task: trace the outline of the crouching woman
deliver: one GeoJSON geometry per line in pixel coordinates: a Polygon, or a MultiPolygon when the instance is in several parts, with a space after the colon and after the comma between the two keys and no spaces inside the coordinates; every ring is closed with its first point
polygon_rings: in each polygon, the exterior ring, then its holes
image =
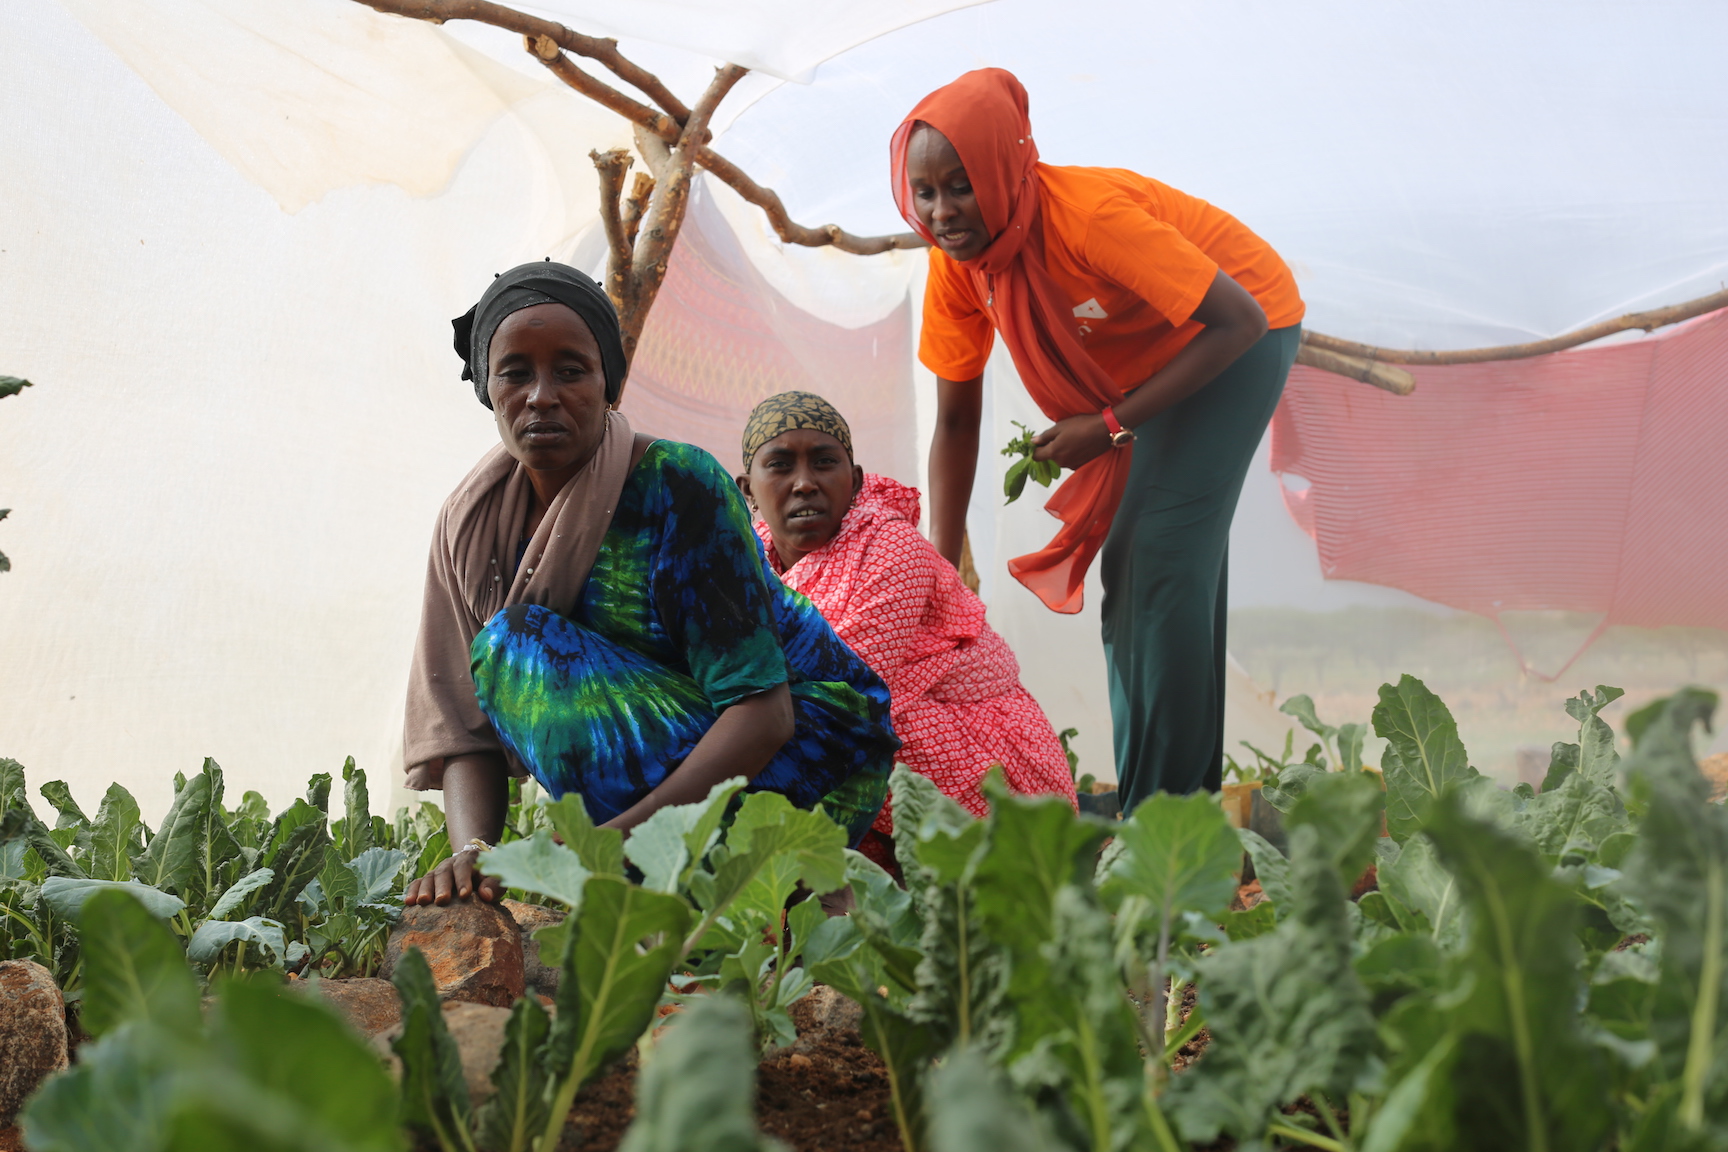
{"type": "Polygon", "coordinates": [[[478,875],[473,860],[502,831],[510,773],[531,773],[554,797],[577,791],[595,821],[627,832],[662,807],[699,800],[721,780],[739,775],[806,808],[819,804],[859,842],[881,807],[897,741],[888,722],[888,690],[803,598],[787,590],[768,568],[740,494],[716,460],[698,448],[639,434],[614,410],[627,370],[616,314],[600,286],[572,268],[544,261],[519,267],[495,279],[473,310],[455,322],[457,350],[481,402],[494,411],[500,439],[448,498],[436,522],[407,703],[405,754],[411,789],[443,788],[452,856],[409,886],[405,900],[423,904],[471,894],[495,900],[503,885],[478,875]]]}
{"type": "MultiPolygon", "coordinates": [[[[979,788],[991,765],[1002,765],[1009,787],[1018,793],[1058,793],[1074,804],[1074,786],[1064,751],[1042,709],[1020,683],[1018,663],[1008,645],[986,622],[984,605],[918,530],[920,493],[887,477],[866,473],[854,462],[849,425],[827,400],[810,392],[785,392],[762,401],[750,416],[743,438],[744,473],[737,482],[759,515],[757,526],[771,564],[787,584],[810,598],[846,643],[886,680],[892,692],[892,720],[903,745],[899,759],[974,814],[984,815],[989,807],[979,788]]],[[[893,832],[892,814],[885,806],[863,850],[888,864],[886,837],[893,832]]]]}

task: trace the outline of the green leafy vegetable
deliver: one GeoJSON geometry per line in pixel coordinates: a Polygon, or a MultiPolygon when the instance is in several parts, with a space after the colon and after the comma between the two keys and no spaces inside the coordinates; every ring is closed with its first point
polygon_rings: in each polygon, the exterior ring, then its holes
{"type": "Polygon", "coordinates": [[[1675,1127],[1690,1141],[1709,1137],[1716,1146],[1728,1139],[1728,809],[1708,801],[1708,787],[1693,760],[1690,745],[1691,728],[1707,722],[1717,703],[1713,693],[1692,689],[1655,704],[1626,768],[1631,787],[1646,810],[1637,845],[1627,863],[1627,884],[1649,910],[1662,935],[1661,956],[1648,1033],[1658,1048],[1661,1075],[1678,1086],[1673,1104],[1675,1127]]]}
{"type": "MultiPolygon", "coordinates": [[[[426,960],[418,948],[411,948],[397,963],[392,978],[402,1004],[402,1031],[391,1045],[403,1064],[400,1088],[404,1119],[409,1125],[434,1135],[442,1149],[473,1148],[469,1132],[470,1100],[457,1047],[444,1022],[438,995],[426,960]]],[[[555,1137],[546,1147],[555,1147],[555,1137]]]]}
{"type": "Polygon", "coordinates": [[[535,1134],[545,1126],[548,1103],[546,1099],[547,1074],[542,1061],[542,1051],[551,1027],[547,1012],[531,997],[516,1000],[506,1027],[504,1045],[491,1078],[496,1092],[480,1111],[477,1133],[479,1145],[493,1152],[526,1152],[535,1134]]]}
{"type": "Polygon", "coordinates": [[[602,1068],[633,1044],[646,1028],[675,963],[683,954],[683,939],[689,928],[689,907],[678,897],[634,886],[618,877],[592,876],[586,884],[571,944],[565,956],[557,998],[557,1013],[547,1044],[547,1057],[557,1085],[540,1147],[554,1149],[577,1090],[602,1068]]]}
{"type": "Polygon", "coordinates": [[[1333,866],[1348,889],[1374,860],[1385,807],[1385,794],[1378,776],[1357,770],[1326,774],[1312,779],[1287,813],[1286,824],[1292,828],[1304,825],[1314,826],[1333,866]]]}
{"type": "Polygon", "coordinates": [[[591,874],[624,876],[624,842],[622,833],[616,829],[596,827],[579,795],[568,793],[545,807],[546,817],[565,845],[575,852],[580,862],[591,874]]]}
{"type": "Polygon", "coordinates": [[[931,1074],[930,1095],[929,1146],[932,1152],[1043,1152],[1055,1146],[1054,1139],[1000,1075],[994,1072],[984,1057],[973,1051],[963,1049],[931,1074]]]}
{"type": "Polygon", "coordinates": [[[1280,1106],[1306,1093],[1325,1092],[1340,1100],[1363,1084],[1372,1069],[1375,1035],[1367,994],[1352,965],[1345,895],[1332,851],[1314,825],[1303,825],[1292,831],[1292,909],[1273,933],[1238,942],[1208,955],[1199,964],[1200,1003],[1213,1039],[1204,1061],[1172,1081],[1165,1098],[1173,1118],[1187,1139],[1206,1142],[1225,1132],[1239,1139],[1262,1139],[1280,1106]]]}
{"type": "Polygon", "coordinates": [[[702,997],[671,1026],[638,1082],[636,1117],[620,1145],[620,1152],[774,1152],[785,1146],[758,1133],[754,1114],[755,1064],[749,1015],[737,1003],[714,997],[702,997]]]}
{"type": "Polygon", "coordinates": [[[481,854],[479,865],[487,874],[498,876],[508,886],[557,899],[575,910],[581,906],[583,887],[591,874],[582,864],[574,851],[553,842],[551,830],[542,827],[529,839],[512,842],[481,854]]]}
{"type": "Polygon", "coordinates": [[[1607,1079],[1603,1052],[1586,1041],[1579,1026],[1578,948],[1572,932],[1578,909],[1569,891],[1549,877],[1547,868],[1532,850],[1495,825],[1468,816],[1459,797],[1447,795],[1432,805],[1427,831],[1469,908],[1471,928],[1467,945],[1455,961],[1443,1011],[1407,1015],[1402,1030],[1407,1061],[1377,1125],[1407,1126],[1393,1146],[1408,1149],[1479,1147],[1582,1149],[1598,1148],[1612,1121],[1605,1102],[1607,1079]]]}
{"type": "Polygon", "coordinates": [[[99,890],[118,890],[131,894],[153,915],[161,919],[170,919],[186,907],[185,902],[174,895],[135,881],[111,881],[57,877],[49,877],[42,882],[41,897],[58,915],[69,918],[77,918],[87,900],[99,890]]]}
{"type": "Polygon", "coordinates": [[[1382,766],[1387,794],[1387,821],[1392,838],[1402,843],[1423,825],[1431,808],[1446,791],[1480,775],[1469,763],[1450,710],[1419,680],[1406,674],[1396,686],[1382,685],[1372,719],[1376,734],[1388,741],[1382,766]]]}
{"type": "Polygon", "coordinates": [[[91,831],[87,860],[89,870],[95,879],[121,881],[132,879],[133,873],[131,860],[143,853],[143,824],[138,803],[125,788],[116,783],[111,785],[104,796],[91,831]]]}
{"type": "Polygon", "coordinates": [[[396,1152],[402,1147],[391,1083],[375,1057],[330,1010],[272,985],[232,979],[219,985],[208,1022],[201,1020],[197,986],[170,932],[126,892],[110,887],[92,894],[80,914],[92,958],[86,986],[84,1022],[102,1037],[81,1048],[77,1065],[48,1081],[30,1102],[22,1119],[28,1145],[42,1152],[168,1152],[179,1149],[219,1152],[396,1152]]]}
{"type": "Polygon", "coordinates": [[[1028,478],[1048,488],[1060,476],[1061,468],[1054,460],[1041,461],[1033,459],[1035,434],[1032,429],[1018,421],[1012,421],[1021,431],[1019,435],[1011,439],[1001,452],[1003,456],[1018,457],[1005,473],[1004,482],[1005,504],[1012,504],[1021,496],[1028,478]]]}

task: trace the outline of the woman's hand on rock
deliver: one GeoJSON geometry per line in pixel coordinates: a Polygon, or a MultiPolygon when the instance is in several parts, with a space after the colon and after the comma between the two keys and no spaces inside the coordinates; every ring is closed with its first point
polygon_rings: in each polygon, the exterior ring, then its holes
{"type": "Polygon", "coordinates": [[[448,904],[452,898],[465,899],[476,894],[484,901],[495,902],[504,896],[507,887],[498,878],[480,875],[476,866],[478,849],[466,848],[438,863],[427,875],[410,882],[404,896],[404,905],[448,904]]]}
{"type": "Polygon", "coordinates": [[[1036,435],[1033,440],[1034,448],[1033,458],[1037,460],[1053,460],[1065,469],[1074,470],[1112,449],[1110,435],[1101,415],[1084,414],[1067,418],[1036,435]]]}

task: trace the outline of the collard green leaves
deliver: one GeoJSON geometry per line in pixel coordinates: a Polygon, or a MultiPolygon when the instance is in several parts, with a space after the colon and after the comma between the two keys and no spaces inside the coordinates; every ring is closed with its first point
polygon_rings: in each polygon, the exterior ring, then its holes
{"type": "Polygon", "coordinates": [[[583,889],[591,873],[584,867],[574,851],[553,842],[551,829],[542,827],[529,839],[516,841],[480,854],[479,866],[487,874],[499,877],[506,885],[561,901],[573,910],[580,908],[583,889]]]}
{"type": "Polygon", "coordinates": [[[1396,686],[1382,685],[1372,719],[1376,734],[1387,741],[1382,767],[1387,795],[1387,822],[1391,837],[1401,843],[1421,827],[1436,801],[1451,788],[1480,775],[1470,765],[1450,710],[1419,680],[1406,674],[1396,686]]]}
{"type": "Polygon", "coordinates": [[[644,887],[659,892],[677,892],[687,885],[693,872],[719,838],[720,826],[732,797],[743,789],[746,781],[741,776],[716,784],[706,799],[700,803],[661,808],[636,828],[624,848],[624,856],[642,872],[644,887]]]}
{"type": "Polygon", "coordinates": [[[620,876],[624,874],[624,842],[622,833],[615,829],[596,827],[579,795],[568,793],[545,807],[546,818],[566,846],[574,852],[581,863],[591,874],[620,876]]]}
{"type": "Polygon", "coordinates": [[[620,1145],[620,1152],[775,1152],[785,1146],[760,1134],[754,1118],[755,1063],[749,1015],[736,1002],[707,996],[679,1016],[657,1048],[654,1060],[641,1075],[637,1091],[637,1116],[620,1145]]]}
{"type": "Polygon", "coordinates": [[[190,778],[176,794],[169,812],[134,868],[137,878],[153,887],[178,893],[189,889],[199,864],[200,849],[211,799],[209,776],[202,773],[190,778]]]}
{"type": "Polygon", "coordinates": [[[495,1093],[480,1111],[477,1134],[481,1147],[498,1152],[525,1152],[534,1136],[546,1125],[548,1072],[542,1059],[543,1048],[550,1031],[550,1018],[535,998],[526,997],[516,1000],[506,1027],[504,1045],[491,1077],[495,1093]]]}
{"type": "Polygon", "coordinates": [[[1288,812],[1286,822],[1292,828],[1303,825],[1312,825],[1319,834],[1318,840],[1348,890],[1374,860],[1385,806],[1385,794],[1379,777],[1358,770],[1332,773],[1311,780],[1288,812]]]}
{"type": "Polygon", "coordinates": [[[1213,1039],[1204,1061],[1173,1081],[1164,1098],[1172,1117],[1189,1140],[1212,1141],[1222,1132],[1244,1140],[1262,1137],[1278,1106],[1316,1088],[1341,1097],[1359,1086],[1372,1068],[1375,1045],[1368,995],[1353,969],[1342,882],[1316,827],[1300,826],[1292,834],[1292,910],[1273,933],[1232,944],[1209,955],[1199,964],[1200,1003],[1213,1039]]]}
{"type": "Polygon", "coordinates": [[[932,1072],[929,1141],[930,1152],[1044,1152],[1054,1146],[1054,1136],[1043,1130],[1037,1118],[1012,1091],[1010,1085],[976,1052],[962,1050],[932,1072]]]}
{"type": "Polygon", "coordinates": [[[1113,905],[1130,894],[1143,898],[1160,920],[1169,923],[1186,910],[1211,914],[1222,913],[1236,893],[1236,874],[1241,868],[1242,846],[1217,804],[1205,792],[1182,797],[1159,792],[1141,804],[1119,827],[1116,835],[1123,846],[1100,890],[1113,905]]]}
{"type": "Polygon", "coordinates": [[[185,962],[183,950],[170,931],[131,893],[111,887],[91,893],[80,910],[80,924],[86,965],[82,1025],[91,1034],[98,1037],[129,1022],[144,1021],[172,1032],[191,1032],[198,1026],[199,998],[197,984],[185,962]]]}
{"type": "Polygon", "coordinates": [[[1694,726],[1707,723],[1717,701],[1712,693],[1692,689],[1654,705],[1627,765],[1628,779],[1645,812],[1637,844],[1626,866],[1626,884],[1649,911],[1661,933],[1661,960],[1651,1010],[1649,1035],[1658,1048],[1660,1075],[1674,1085],[1674,1122],[1678,1135],[1690,1140],[1728,1140],[1728,810],[1707,800],[1707,787],[1692,758],[1689,737],[1694,726]]]}
{"type": "Polygon", "coordinates": [[[31,1101],[22,1120],[30,1147],[46,1152],[162,1152],[193,1148],[203,1152],[271,1152],[288,1149],[329,1152],[398,1152],[403,1147],[390,1081],[374,1055],[333,1013],[304,997],[289,994],[277,986],[232,979],[219,984],[207,1022],[200,1017],[197,986],[170,933],[125,892],[111,887],[93,894],[81,913],[93,963],[87,975],[84,1022],[102,1036],[81,1049],[77,1066],[51,1079],[31,1101]]]}
{"type": "Polygon", "coordinates": [[[1619,759],[1612,731],[1599,714],[1608,705],[1624,695],[1620,688],[1600,685],[1594,693],[1584,691],[1566,702],[1566,712],[1580,723],[1578,743],[1556,743],[1553,747],[1549,772],[1543,782],[1541,792],[1547,792],[1558,787],[1575,771],[1602,785],[1614,784],[1619,759]]]}
{"type": "Polygon", "coordinates": [[[1427,831],[1469,910],[1471,927],[1466,947],[1453,962],[1449,990],[1430,1011],[1402,1017],[1404,1059],[1385,1113],[1375,1123],[1388,1133],[1380,1139],[1400,1149],[1505,1148],[1591,1149],[1599,1147],[1609,1127],[1605,1055],[1583,1037],[1577,1011],[1580,995],[1575,901],[1531,849],[1496,826],[1469,817],[1458,797],[1445,796],[1431,808],[1427,831]]]}
{"type": "Polygon", "coordinates": [[[143,853],[143,823],[138,803],[127,790],[117,783],[110,786],[103,798],[90,834],[87,867],[93,879],[123,881],[133,878],[132,860],[143,853]]]}
{"type": "Polygon", "coordinates": [[[101,890],[118,890],[129,894],[139,901],[152,915],[162,919],[171,918],[187,906],[179,897],[135,881],[111,881],[57,877],[49,877],[44,880],[41,887],[41,897],[57,915],[69,918],[76,918],[89,898],[101,890]]]}
{"type": "Polygon", "coordinates": [[[630,1047],[646,1028],[675,963],[681,958],[690,918],[689,906],[679,897],[634,886],[620,877],[594,876],[587,880],[571,943],[567,950],[557,996],[557,1012],[547,1043],[547,1058],[558,1080],[541,1146],[554,1148],[577,1090],[606,1064],[630,1047]]]}
{"type": "Polygon", "coordinates": [[[391,1045],[402,1064],[400,1089],[404,1121],[434,1136],[446,1148],[454,1146],[459,1134],[466,1135],[471,1107],[459,1051],[444,1022],[439,999],[427,962],[418,948],[410,948],[397,963],[392,976],[402,1007],[401,1031],[391,1045]]]}

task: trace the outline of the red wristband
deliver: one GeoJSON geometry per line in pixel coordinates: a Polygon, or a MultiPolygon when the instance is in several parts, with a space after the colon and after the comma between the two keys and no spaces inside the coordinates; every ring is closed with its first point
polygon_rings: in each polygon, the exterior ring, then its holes
{"type": "Polygon", "coordinates": [[[1113,406],[1107,406],[1102,410],[1101,415],[1107,429],[1113,436],[1120,433],[1124,430],[1113,410],[1113,406]]]}

